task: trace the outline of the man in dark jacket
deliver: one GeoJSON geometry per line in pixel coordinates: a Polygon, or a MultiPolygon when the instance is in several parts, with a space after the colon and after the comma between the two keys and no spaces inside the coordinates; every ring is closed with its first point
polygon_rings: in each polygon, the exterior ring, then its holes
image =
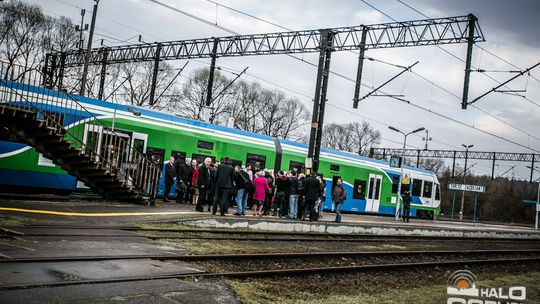
{"type": "Polygon", "coordinates": [[[194,169],[191,165],[191,161],[188,157],[187,159],[186,157],[184,165],[181,166],[179,172],[179,176],[178,174],[177,179],[179,179],[183,182],[184,186],[184,192],[181,199],[183,203],[187,203],[191,202],[191,193],[190,189],[191,185],[191,177],[194,169]]]}
{"type": "Polygon", "coordinates": [[[320,191],[320,182],[316,178],[316,173],[312,173],[306,180],[304,188],[305,188],[305,206],[302,220],[305,220],[308,214],[311,222],[315,220],[315,204],[319,197],[320,191]]]}
{"type": "MultiPolygon", "coordinates": [[[[219,164],[216,173],[216,180],[215,184],[218,195],[217,196],[219,201],[220,209],[220,215],[224,216],[227,211],[228,207],[228,196],[230,191],[233,186],[234,173],[234,169],[231,165],[230,159],[228,157],[224,157],[221,164],[219,164]]],[[[214,204],[213,214],[215,214],[217,211],[214,204]]]]}
{"type": "Polygon", "coordinates": [[[204,210],[204,205],[208,203],[208,197],[211,178],[210,173],[210,169],[209,169],[211,162],[211,158],[207,157],[204,162],[199,169],[199,174],[197,180],[197,186],[199,190],[199,198],[196,207],[196,211],[203,212],[204,210]]]}
{"type": "Polygon", "coordinates": [[[239,167],[241,166],[236,166],[235,168],[234,181],[236,185],[237,189],[236,202],[237,206],[237,210],[235,214],[240,216],[245,215],[246,210],[247,206],[247,202],[248,196],[253,188],[253,184],[250,178],[248,173],[244,170],[239,167]]]}
{"type": "Polygon", "coordinates": [[[175,170],[175,160],[173,156],[171,156],[168,163],[166,164],[164,172],[164,181],[165,187],[164,191],[163,202],[167,202],[169,201],[168,197],[176,175],[175,170]]]}
{"type": "Polygon", "coordinates": [[[340,210],[343,203],[346,199],[347,195],[345,190],[342,184],[342,180],[338,179],[336,183],[336,185],[332,191],[332,201],[334,202],[336,210],[336,217],[335,222],[340,223],[341,221],[341,214],[340,210]]]}
{"type": "Polygon", "coordinates": [[[295,219],[297,218],[298,202],[299,197],[298,190],[298,182],[297,173],[294,169],[290,174],[290,179],[289,177],[290,182],[289,193],[288,201],[289,205],[289,213],[288,217],[291,219],[295,219]]]}
{"type": "Polygon", "coordinates": [[[408,223],[409,222],[410,206],[412,199],[408,190],[406,190],[402,196],[403,200],[403,221],[408,223]]]}
{"type": "Polygon", "coordinates": [[[278,215],[278,208],[279,210],[279,217],[285,216],[287,215],[286,211],[286,207],[287,201],[286,202],[287,191],[291,188],[290,181],[287,177],[283,171],[279,171],[275,183],[276,187],[275,187],[274,208],[273,214],[274,216],[278,215]]]}
{"type": "Polygon", "coordinates": [[[305,202],[305,184],[306,180],[305,175],[304,173],[300,173],[299,175],[298,173],[297,187],[298,201],[297,207],[297,218],[300,219],[305,218],[304,214],[305,202]]]}

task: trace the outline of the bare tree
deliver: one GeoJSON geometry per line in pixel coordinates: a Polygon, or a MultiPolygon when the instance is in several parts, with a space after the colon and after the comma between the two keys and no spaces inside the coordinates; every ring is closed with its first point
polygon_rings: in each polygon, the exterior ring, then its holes
{"type": "Polygon", "coordinates": [[[356,122],[345,124],[329,124],[323,129],[322,146],[333,149],[352,152],[360,155],[367,156],[370,148],[379,144],[381,136],[380,132],[371,127],[367,122],[363,121],[362,123],[356,122]]]}
{"type": "Polygon", "coordinates": [[[182,93],[175,109],[175,112],[185,117],[196,119],[202,119],[205,109],[209,110],[209,115],[208,120],[212,122],[225,113],[226,113],[235,95],[235,86],[231,86],[227,90],[223,90],[231,81],[219,71],[215,71],[213,86],[213,97],[211,109],[206,109],[206,99],[209,73],[209,69],[198,69],[192,73],[188,80],[182,87],[182,93]]]}
{"type": "Polygon", "coordinates": [[[0,22],[2,29],[1,36],[0,53],[3,60],[7,61],[8,65],[5,73],[9,73],[10,69],[13,65],[19,65],[23,67],[25,71],[30,71],[37,68],[37,63],[43,58],[39,58],[43,49],[41,45],[42,41],[42,36],[46,19],[40,7],[20,1],[12,1],[4,3],[0,3],[0,22]]]}

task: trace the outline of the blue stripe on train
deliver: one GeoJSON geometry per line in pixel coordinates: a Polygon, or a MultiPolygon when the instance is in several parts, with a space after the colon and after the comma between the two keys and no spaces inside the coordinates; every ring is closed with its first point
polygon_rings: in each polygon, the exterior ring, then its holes
{"type": "Polygon", "coordinates": [[[67,174],[61,174],[45,173],[29,171],[6,169],[0,169],[0,184],[5,185],[10,185],[34,187],[70,190],[76,190],[77,181],[75,177],[67,174]]]}
{"type": "Polygon", "coordinates": [[[0,141],[0,154],[2,154],[12,152],[18,150],[27,146],[26,144],[14,142],[4,141],[0,141]]]}

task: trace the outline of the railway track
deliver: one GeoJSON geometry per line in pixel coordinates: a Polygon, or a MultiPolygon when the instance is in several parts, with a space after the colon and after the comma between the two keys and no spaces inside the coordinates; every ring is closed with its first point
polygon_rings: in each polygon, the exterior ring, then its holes
{"type": "Polygon", "coordinates": [[[540,249],[500,249],[496,250],[409,250],[387,251],[355,251],[333,252],[293,252],[271,253],[213,254],[173,255],[130,255],[100,256],[82,256],[60,257],[35,257],[0,259],[0,263],[25,263],[48,262],[96,261],[109,260],[144,259],[167,260],[202,261],[252,260],[269,259],[289,259],[306,258],[317,259],[330,258],[353,257],[375,257],[422,256],[445,255],[473,255],[486,254],[490,255],[499,254],[539,254],[540,259],[540,249]]]}
{"type": "Polygon", "coordinates": [[[292,276],[322,274],[338,274],[359,272],[378,271],[393,271],[403,269],[418,269],[462,266],[483,265],[494,265],[522,263],[536,263],[540,262],[540,257],[514,258],[482,259],[473,259],[453,261],[422,262],[402,263],[374,264],[351,266],[317,267],[280,269],[222,272],[203,272],[181,273],[170,273],[162,275],[156,275],[125,277],[94,280],[60,281],[56,282],[38,283],[10,285],[0,286],[0,290],[11,290],[37,288],[67,286],[75,285],[96,284],[141,281],[150,280],[169,279],[173,278],[180,279],[199,277],[205,278],[214,277],[239,278],[273,277],[278,276],[292,276]]]}

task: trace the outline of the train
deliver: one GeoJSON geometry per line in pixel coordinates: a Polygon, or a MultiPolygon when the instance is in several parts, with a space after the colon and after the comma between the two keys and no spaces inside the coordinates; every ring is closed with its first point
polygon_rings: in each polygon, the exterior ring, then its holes
{"type": "MultiPolygon", "coordinates": [[[[101,128],[109,128],[129,142],[138,151],[144,153],[164,166],[170,155],[177,155],[183,159],[189,158],[201,161],[207,157],[217,161],[226,156],[230,158],[233,164],[243,166],[249,162],[254,170],[264,169],[304,171],[308,147],[303,143],[254,133],[196,120],[180,117],[163,112],[79,96],[77,101],[102,122],[101,128]]],[[[342,206],[342,212],[383,215],[393,215],[398,198],[400,174],[399,168],[390,167],[389,162],[365,157],[352,153],[321,148],[320,152],[319,169],[317,173],[323,177],[326,183],[326,199],[323,203],[323,211],[333,211],[335,206],[331,202],[331,190],[338,179],[342,179],[348,197],[342,206]]],[[[25,189],[44,189],[69,192],[87,188],[84,184],[66,172],[2,127],[0,129],[0,187],[6,189],[14,188],[25,189]]],[[[436,175],[430,171],[404,165],[402,189],[409,189],[412,196],[411,208],[410,217],[435,218],[440,212],[440,185],[436,175]]],[[[84,124],[86,133],[97,131],[89,118],[79,121],[70,121],[67,129],[84,124]]],[[[98,151],[102,151],[107,132],[100,132],[98,141],[90,144],[98,151]]],[[[164,185],[163,177],[159,184],[157,195],[163,197],[164,185]]],[[[58,112],[64,109],[56,108],[58,112]]],[[[177,195],[171,192],[171,197],[177,195]]]]}

